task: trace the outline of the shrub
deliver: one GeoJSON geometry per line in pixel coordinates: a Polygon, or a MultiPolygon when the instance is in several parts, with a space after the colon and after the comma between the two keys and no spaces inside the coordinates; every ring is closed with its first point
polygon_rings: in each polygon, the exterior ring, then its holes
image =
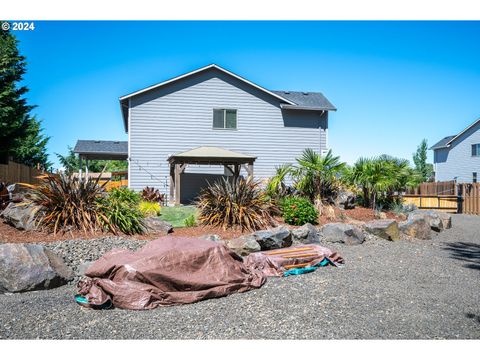
{"type": "Polygon", "coordinates": [[[164,194],[161,194],[159,190],[152,187],[147,187],[143,188],[142,195],[141,195],[144,200],[150,202],[155,202],[163,204],[164,200],[164,194]]]}
{"type": "Polygon", "coordinates": [[[144,217],[150,217],[159,216],[161,211],[161,207],[159,203],[157,202],[141,201],[138,206],[139,211],[141,212],[144,217]]]}
{"type": "Polygon", "coordinates": [[[137,205],[141,202],[141,198],[140,194],[130,189],[126,188],[112,188],[108,193],[108,197],[113,200],[126,203],[132,205],[137,205]]]}
{"type": "Polygon", "coordinates": [[[143,214],[138,210],[138,206],[136,202],[131,190],[127,189],[113,189],[104,197],[99,199],[98,202],[102,212],[108,220],[104,225],[110,224],[110,226],[115,234],[118,230],[126,234],[140,234],[145,231],[145,227],[143,223],[143,214]]]}
{"type": "Polygon", "coordinates": [[[104,187],[99,184],[99,179],[89,178],[81,182],[77,177],[70,177],[62,174],[58,175],[47,174],[40,176],[40,185],[21,184],[32,189],[29,195],[30,200],[34,203],[43,207],[43,210],[37,214],[38,224],[52,231],[56,234],[59,230],[66,231],[70,229],[94,232],[99,229],[108,228],[114,232],[114,229],[105,215],[98,205],[98,200],[104,192],[104,187]]]}
{"type": "Polygon", "coordinates": [[[193,214],[189,216],[184,220],[184,225],[187,227],[192,227],[196,226],[196,221],[194,216],[193,214]]]}
{"type": "Polygon", "coordinates": [[[316,224],[318,219],[318,212],[310,201],[306,198],[300,197],[295,197],[293,196],[284,198],[281,203],[284,221],[288,224],[295,225],[303,225],[307,223],[316,224]]]}
{"type": "Polygon", "coordinates": [[[222,179],[202,190],[196,204],[199,209],[199,215],[198,219],[201,224],[222,227],[225,229],[229,227],[239,226],[242,231],[247,230],[255,230],[266,227],[273,224],[273,219],[270,212],[274,206],[267,196],[261,189],[258,183],[251,179],[238,178],[236,181],[222,179]]]}

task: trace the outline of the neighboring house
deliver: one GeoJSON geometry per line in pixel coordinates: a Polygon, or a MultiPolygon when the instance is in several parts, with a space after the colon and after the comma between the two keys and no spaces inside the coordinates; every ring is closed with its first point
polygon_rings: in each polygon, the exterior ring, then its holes
{"type": "Polygon", "coordinates": [[[275,166],[285,163],[294,163],[305,148],[311,148],[321,153],[327,152],[328,112],[337,110],[320,92],[272,91],[268,90],[216,65],[213,64],[122,97],[120,101],[125,129],[128,135],[129,187],[138,190],[150,185],[169,193],[169,187],[175,179],[170,161],[176,155],[200,154],[212,158],[211,164],[206,157],[200,162],[182,168],[182,202],[190,201],[207,182],[219,176],[231,175],[232,171],[215,163],[215,148],[222,148],[217,151],[228,156],[251,159],[251,168],[239,167],[240,175],[246,175],[249,168],[257,180],[265,179],[275,174],[275,166]],[[188,190],[183,190],[188,185],[188,190]]]}
{"type": "Polygon", "coordinates": [[[448,136],[441,140],[430,148],[434,153],[434,161],[435,181],[444,181],[455,180],[460,183],[478,182],[480,173],[480,118],[458,134],[452,136],[448,136]]]}

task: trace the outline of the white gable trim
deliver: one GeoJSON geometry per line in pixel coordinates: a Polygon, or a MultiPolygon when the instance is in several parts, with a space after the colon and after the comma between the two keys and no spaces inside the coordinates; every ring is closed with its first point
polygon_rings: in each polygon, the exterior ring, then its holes
{"type": "Polygon", "coordinates": [[[121,102],[132,97],[146,92],[163,86],[178,80],[188,77],[205,70],[212,68],[219,70],[252,86],[270,95],[291,105],[297,105],[293,102],[266,89],[247,80],[215,64],[211,64],[201,68],[188,73],[184,74],[163,82],[157,84],[143,89],[121,97],[119,98],[121,102]]]}
{"type": "Polygon", "coordinates": [[[450,147],[452,142],[454,141],[463,134],[470,129],[475,126],[479,123],[480,123],[480,118],[479,118],[472,124],[466,128],[461,132],[449,141],[445,146],[446,147],[450,147]]]}

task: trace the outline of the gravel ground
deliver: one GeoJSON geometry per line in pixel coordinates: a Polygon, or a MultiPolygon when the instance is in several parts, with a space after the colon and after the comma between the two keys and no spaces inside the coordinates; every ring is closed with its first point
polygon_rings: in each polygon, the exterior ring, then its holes
{"type": "Polygon", "coordinates": [[[391,242],[370,240],[359,246],[335,246],[347,261],[343,268],[326,267],[306,275],[269,279],[262,288],[245,293],[204,301],[194,304],[143,311],[112,310],[96,311],[83,308],[73,302],[75,288],[71,285],[52,290],[0,296],[0,338],[107,339],[131,338],[148,339],[376,339],[453,339],[480,338],[480,217],[456,215],[453,220],[453,228],[441,233],[432,240],[391,242]]]}

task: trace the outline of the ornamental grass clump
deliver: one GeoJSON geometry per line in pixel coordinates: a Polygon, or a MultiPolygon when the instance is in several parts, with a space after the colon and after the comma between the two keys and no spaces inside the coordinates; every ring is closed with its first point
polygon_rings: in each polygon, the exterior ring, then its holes
{"type": "Polygon", "coordinates": [[[57,175],[47,174],[39,177],[40,181],[40,185],[21,184],[31,189],[28,197],[33,203],[42,207],[42,210],[37,213],[37,219],[38,225],[52,231],[55,235],[58,231],[79,230],[93,233],[99,230],[108,229],[115,231],[108,218],[99,206],[98,200],[105,191],[104,186],[99,184],[99,179],[89,178],[81,182],[77,177],[70,177],[63,174],[57,175]]]}
{"type": "Polygon", "coordinates": [[[108,192],[107,196],[103,197],[98,200],[99,205],[102,211],[108,220],[108,224],[104,224],[106,227],[109,223],[114,229],[113,233],[117,233],[117,230],[122,232],[128,235],[133,234],[139,234],[144,233],[146,228],[143,221],[144,217],[138,208],[141,198],[139,194],[127,188],[114,188],[108,192]]]}
{"type": "Polygon", "coordinates": [[[243,231],[247,230],[252,231],[267,227],[274,224],[274,222],[271,214],[274,206],[267,195],[263,192],[258,183],[250,179],[239,178],[235,181],[223,179],[212,184],[202,190],[196,203],[199,210],[199,214],[198,221],[203,225],[209,225],[225,229],[234,227],[238,227],[243,231]]]}
{"type": "Polygon", "coordinates": [[[144,217],[152,217],[159,216],[161,212],[161,207],[159,203],[157,202],[141,201],[138,206],[139,211],[141,212],[144,217]]]}

